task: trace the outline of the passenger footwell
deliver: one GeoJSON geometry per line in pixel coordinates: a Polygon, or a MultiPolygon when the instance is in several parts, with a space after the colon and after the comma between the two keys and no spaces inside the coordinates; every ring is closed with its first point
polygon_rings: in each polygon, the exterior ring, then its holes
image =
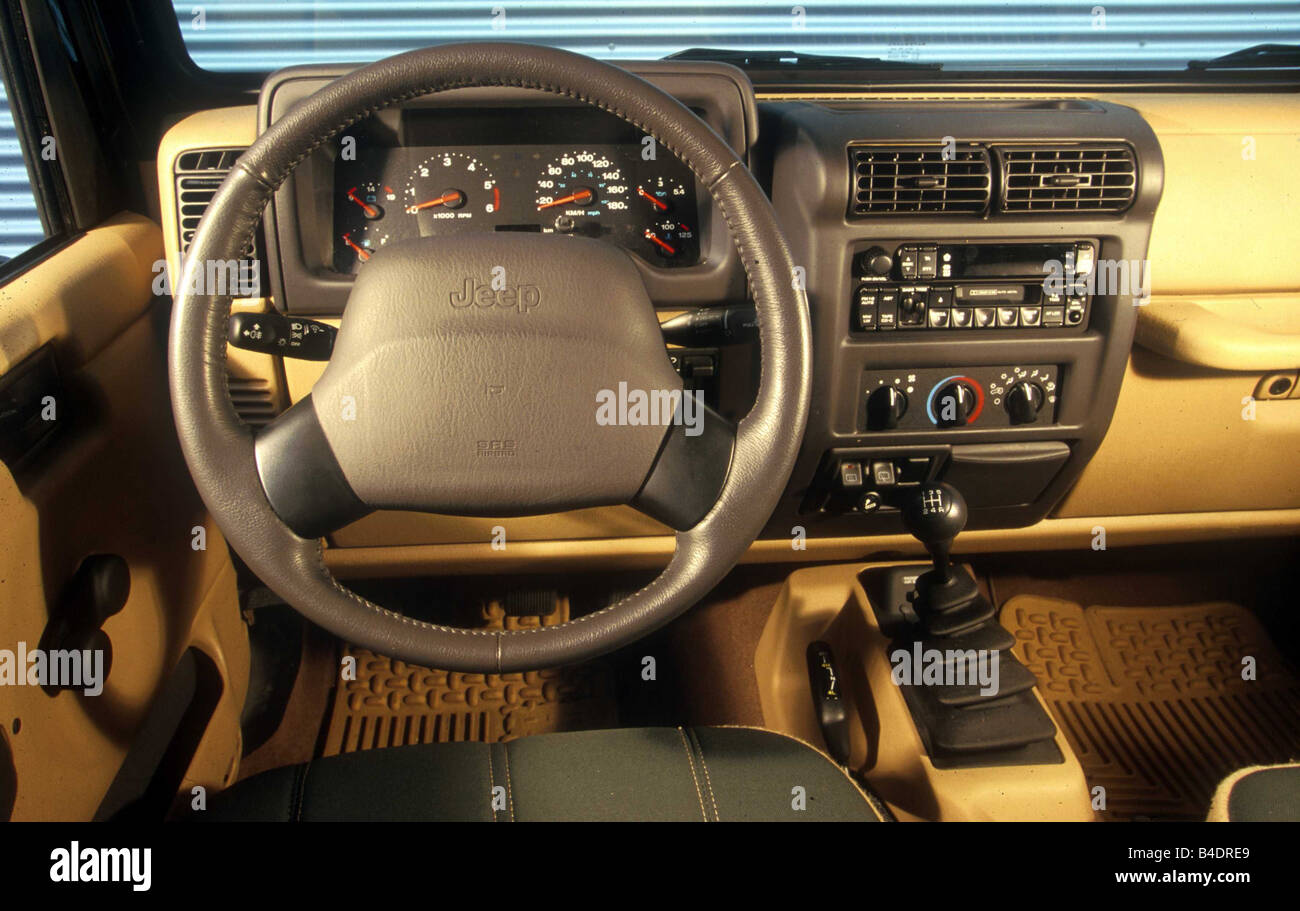
{"type": "Polygon", "coordinates": [[[1021,594],[1005,602],[1000,620],[1016,637],[1015,655],[1037,675],[1041,694],[1082,764],[1091,789],[1104,788],[1103,819],[1204,819],[1215,785],[1230,772],[1248,765],[1277,762],[1300,756],[1300,680],[1286,664],[1255,617],[1246,608],[1224,602],[1178,607],[1084,607],[1067,601],[1021,594]]]}

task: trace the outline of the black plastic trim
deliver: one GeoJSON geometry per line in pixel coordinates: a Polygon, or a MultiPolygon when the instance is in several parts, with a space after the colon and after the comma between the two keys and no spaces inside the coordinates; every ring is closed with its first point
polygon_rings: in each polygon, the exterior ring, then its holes
{"type": "Polygon", "coordinates": [[[309,394],[257,433],[255,444],[257,468],[266,497],[276,514],[297,534],[305,538],[318,538],[367,514],[370,510],[355,494],[342,472],[319,422],[309,394]]]}
{"type": "Polygon", "coordinates": [[[643,486],[630,505],[679,531],[691,528],[705,516],[717,501],[729,473],[735,439],[735,426],[706,405],[701,405],[702,422],[700,434],[691,437],[683,424],[672,426],[643,486]]]}

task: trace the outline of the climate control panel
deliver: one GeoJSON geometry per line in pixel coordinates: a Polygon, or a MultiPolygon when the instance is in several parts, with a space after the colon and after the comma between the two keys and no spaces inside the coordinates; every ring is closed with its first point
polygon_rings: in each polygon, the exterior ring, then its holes
{"type": "Polygon", "coordinates": [[[874,432],[947,429],[968,427],[991,428],[1054,423],[1059,394],[1058,365],[1026,365],[928,368],[884,370],[870,368],[863,375],[858,414],[860,428],[874,432]]]}

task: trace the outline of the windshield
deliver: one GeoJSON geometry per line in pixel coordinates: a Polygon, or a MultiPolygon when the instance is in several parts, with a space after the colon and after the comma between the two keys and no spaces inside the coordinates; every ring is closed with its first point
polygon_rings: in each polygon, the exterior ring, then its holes
{"type": "Polygon", "coordinates": [[[1292,0],[1237,2],[1230,0],[1113,0],[1109,2],[1021,2],[973,3],[960,0],[864,2],[719,0],[706,4],[644,0],[537,0],[414,2],[403,0],[219,0],[215,2],[173,2],[187,48],[197,65],[215,71],[266,72],[289,65],[370,61],[410,49],[451,41],[510,40],[558,46],[599,58],[653,59],[696,47],[756,52],[773,51],[879,58],[889,61],[939,63],[947,70],[1183,69],[1189,61],[1210,59],[1257,44],[1300,42],[1300,4],[1292,0]]]}

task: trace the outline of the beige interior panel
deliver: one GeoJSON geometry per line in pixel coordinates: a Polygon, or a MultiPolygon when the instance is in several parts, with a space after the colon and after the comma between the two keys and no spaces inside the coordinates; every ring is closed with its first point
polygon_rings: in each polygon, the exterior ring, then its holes
{"type": "Polygon", "coordinates": [[[122,329],[143,314],[149,306],[154,263],[162,258],[162,244],[158,226],[142,217],[124,212],[60,249],[55,257],[0,286],[0,375],[47,343],[56,343],[60,368],[72,370],[91,361],[122,329]]]}
{"type": "Polygon", "coordinates": [[[936,769],[927,757],[900,689],[892,682],[887,640],[879,630],[867,596],[856,580],[863,564],[802,569],[790,575],[764,628],[754,662],[765,727],[817,744],[822,742],[811,699],[805,654],[809,643],[820,639],[832,645],[849,707],[852,767],[859,770],[901,819],[937,821],[1094,821],[1083,770],[1059,729],[1055,740],[1065,760],[1062,764],[963,769],[936,769]]]}
{"type": "Polygon", "coordinates": [[[1274,510],[1300,507],[1300,399],[1250,401],[1261,374],[1210,370],[1165,358],[1141,348],[1134,348],[1112,423],[1102,445],[1055,514],[1060,516],[1133,515],[1147,513],[1187,513],[1235,510],[1274,510]]]}
{"type": "Polygon", "coordinates": [[[1231,371],[1269,371],[1300,366],[1300,294],[1288,295],[1153,297],[1149,304],[1139,308],[1135,342],[1141,346],[1164,356],[1194,365],[1231,371]]]}
{"type": "Polygon", "coordinates": [[[0,639],[6,649],[22,642],[36,649],[63,585],[88,554],[117,553],[127,560],[132,578],[128,602],[103,628],[113,645],[113,661],[103,693],[92,698],[73,691],[49,696],[38,686],[0,687],[0,723],[6,727],[16,769],[15,819],[84,820],[93,816],[154,699],[186,647],[197,643],[228,675],[216,725],[205,743],[221,766],[239,753],[237,719],[247,681],[247,645],[234,596],[234,575],[225,544],[196,495],[176,442],[167,391],[162,327],[150,309],[150,264],[162,256],[162,235],[153,223],[128,215],[95,229],[5,287],[0,329],[9,356],[22,349],[8,340],[53,341],[65,382],[82,394],[60,404],[59,419],[69,423],[38,457],[39,464],[19,485],[8,469],[0,466],[0,639]],[[194,526],[206,528],[206,550],[193,550],[194,526]],[[220,632],[194,632],[210,625],[220,632]]]}
{"type": "MultiPolygon", "coordinates": [[[[667,565],[676,543],[672,537],[636,537],[508,542],[501,550],[486,542],[433,545],[330,547],[325,551],[326,564],[341,578],[482,574],[526,571],[557,572],[610,569],[654,569],[667,565]]],[[[1065,549],[1088,552],[1100,526],[1105,529],[1109,550],[1155,544],[1285,536],[1300,533],[1300,509],[1265,510],[1163,515],[1119,515],[1048,519],[1028,528],[963,531],[953,552],[966,554],[1065,549]]],[[[922,556],[921,546],[909,535],[882,535],[870,537],[807,539],[805,549],[794,549],[788,540],[762,540],[751,545],[740,561],[745,564],[818,562],[892,558],[901,555],[922,556]]]]}

